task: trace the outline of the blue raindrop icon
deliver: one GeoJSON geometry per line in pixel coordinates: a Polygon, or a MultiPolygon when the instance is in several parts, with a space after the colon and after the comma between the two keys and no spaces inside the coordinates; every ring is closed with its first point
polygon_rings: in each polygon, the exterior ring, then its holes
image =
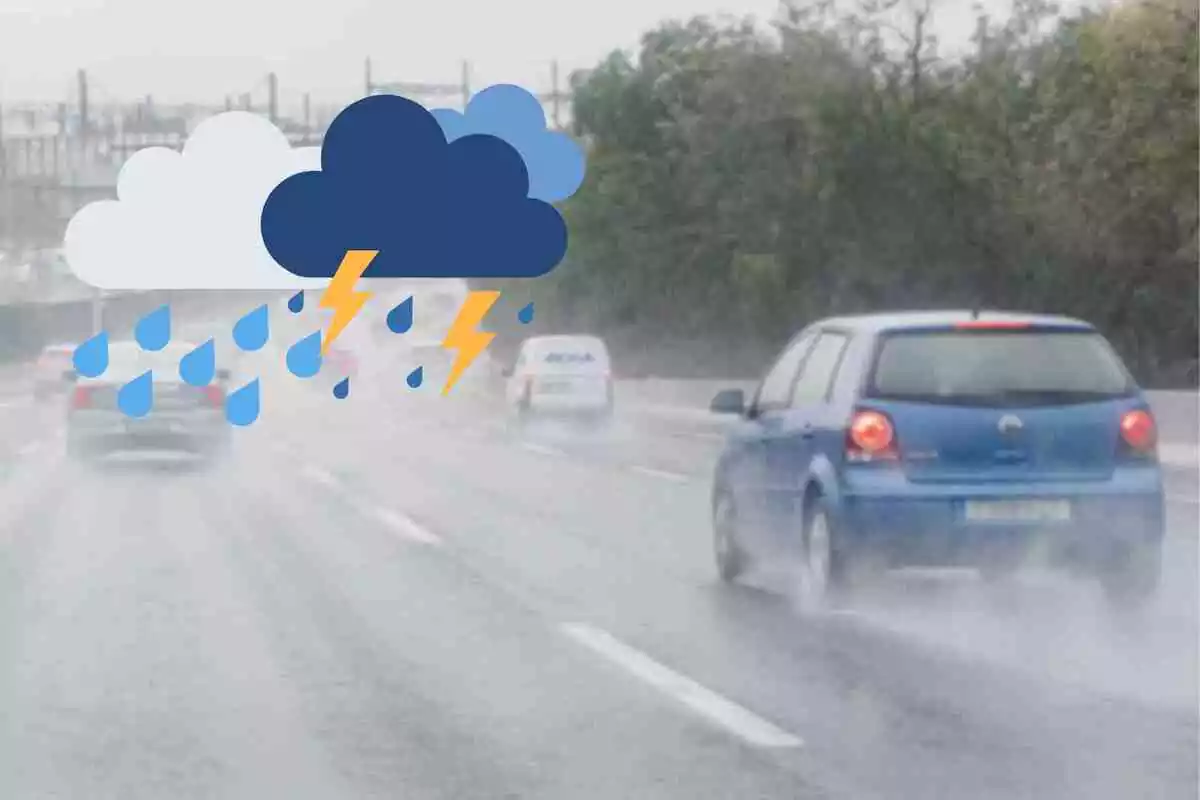
{"type": "Polygon", "coordinates": [[[117,397],[117,405],[121,412],[130,417],[137,418],[143,417],[148,414],[151,409],[153,400],[153,380],[151,371],[147,371],[127,383],[119,389],[117,397]]]}
{"type": "Polygon", "coordinates": [[[226,402],[225,414],[227,421],[236,426],[247,426],[253,423],[258,418],[260,410],[260,395],[259,382],[257,378],[246,385],[238,389],[229,395],[226,402]]]}
{"type": "Polygon", "coordinates": [[[333,387],[333,394],[336,399],[344,399],[349,395],[350,389],[350,382],[349,378],[344,378],[333,387]]]}
{"type": "Polygon", "coordinates": [[[108,336],[107,332],[102,331],[79,345],[75,350],[73,356],[73,364],[76,371],[82,376],[90,378],[98,377],[106,371],[109,361],[108,336]]]}
{"type": "Polygon", "coordinates": [[[153,351],[160,351],[170,342],[170,310],[169,305],[163,305],[148,314],[138,321],[135,328],[135,339],[144,350],[153,351]]]}
{"type": "Polygon", "coordinates": [[[289,311],[295,314],[299,314],[304,308],[304,291],[299,291],[289,299],[287,304],[289,311]]]}
{"type": "Polygon", "coordinates": [[[180,362],[179,369],[180,377],[189,385],[199,387],[208,385],[213,379],[215,372],[215,346],[212,338],[184,355],[180,362]]]}
{"type": "Polygon", "coordinates": [[[233,330],[234,341],[241,350],[253,352],[262,348],[266,343],[269,337],[269,326],[268,307],[264,304],[246,314],[235,323],[233,330]]]}
{"type": "Polygon", "coordinates": [[[419,366],[408,374],[406,381],[409,387],[415,389],[421,386],[423,381],[423,367],[419,366]]]}
{"type": "Polygon", "coordinates": [[[321,363],[321,333],[318,331],[298,341],[289,348],[286,355],[286,361],[289,371],[294,375],[301,378],[310,378],[314,376],[320,371],[321,363]]]}
{"type": "Polygon", "coordinates": [[[393,333],[400,334],[405,333],[412,328],[414,317],[414,303],[411,296],[392,309],[387,316],[387,323],[388,327],[393,333]]]}
{"type": "Polygon", "coordinates": [[[528,324],[534,320],[534,303],[530,302],[518,311],[518,321],[523,324],[528,324]]]}

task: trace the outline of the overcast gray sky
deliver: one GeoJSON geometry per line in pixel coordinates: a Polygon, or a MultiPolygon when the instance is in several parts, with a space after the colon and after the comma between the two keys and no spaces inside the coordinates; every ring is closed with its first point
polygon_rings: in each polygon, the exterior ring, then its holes
{"type": "MultiPolygon", "coordinates": [[[[400,0],[0,0],[0,101],[68,99],[77,67],[89,69],[97,99],[132,98],[150,94],[165,102],[190,101],[219,103],[225,95],[254,90],[256,98],[264,97],[263,76],[272,69],[278,74],[284,103],[292,103],[307,89],[318,99],[350,102],[362,94],[364,57],[372,57],[378,79],[457,83],[462,58],[471,59],[475,88],[504,80],[542,91],[549,88],[549,61],[559,58],[563,71],[589,66],[614,48],[635,46],[640,34],[664,19],[715,13],[752,15],[765,22],[776,12],[777,0],[610,0],[588,3],[542,0],[446,0],[417,4],[400,0]]],[[[939,30],[944,41],[963,41],[971,32],[973,16],[970,0],[939,0],[939,30]]],[[[993,13],[1009,8],[1009,0],[982,0],[993,13]]]]}

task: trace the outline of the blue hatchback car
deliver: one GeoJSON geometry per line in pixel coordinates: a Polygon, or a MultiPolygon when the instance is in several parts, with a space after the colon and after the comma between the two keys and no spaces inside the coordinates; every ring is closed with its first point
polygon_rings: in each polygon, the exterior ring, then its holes
{"type": "Polygon", "coordinates": [[[889,567],[974,566],[986,575],[1008,574],[1031,560],[1096,576],[1111,599],[1133,605],[1150,598],[1158,587],[1164,524],[1163,486],[1156,451],[1156,425],[1147,400],[1108,341],[1091,324],[1063,317],[944,311],[829,318],[806,327],[783,349],[748,402],[740,389],[722,391],[712,400],[712,411],[739,415],[716,466],[712,503],[715,557],[721,578],[732,582],[753,562],[763,560],[795,564],[805,593],[822,601],[889,567]]]}

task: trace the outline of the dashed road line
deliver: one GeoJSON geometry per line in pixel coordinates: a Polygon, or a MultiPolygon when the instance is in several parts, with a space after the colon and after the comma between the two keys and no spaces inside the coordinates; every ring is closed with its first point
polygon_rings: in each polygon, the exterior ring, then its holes
{"type": "Polygon", "coordinates": [[[494,420],[492,421],[482,422],[477,425],[475,429],[481,432],[489,434],[505,433],[511,428],[504,420],[494,420]]]}
{"type": "Polygon", "coordinates": [[[673,431],[668,434],[680,438],[688,438],[719,443],[726,441],[727,436],[719,433],[694,431],[673,431]]]}
{"type": "Polygon", "coordinates": [[[829,617],[853,620],[857,622],[864,622],[869,619],[863,612],[855,609],[841,608],[827,608],[822,610],[822,614],[829,617]]]}
{"type": "Polygon", "coordinates": [[[328,487],[338,487],[340,483],[336,476],[326,469],[322,467],[314,465],[307,465],[302,469],[302,474],[307,478],[315,482],[328,487]]]}
{"type": "Polygon", "coordinates": [[[782,748],[803,746],[802,740],[687,677],[659,663],[643,653],[627,645],[603,630],[584,624],[564,624],[561,629],[566,636],[683,704],[693,711],[749,743],[759,747],[782,748]]]}
{"type": "Polygon", "coordinates": [[[556,457],[565,455],[563,451],[544,445],[528,442],[524,442],[519,446],[525,450],[539,455],[556,457]]]}
{"type": "Polygon", "coordinates": [[[403,538],[422,544],[433,545],[442,545],[442,539],[407,516],[389,508],[377,507],[373,513],[375,518],[403,538]]]}
{"type": "Polygon", "coordinates": [[[374,506],[351,493],[331,471],[317,465],[309,464],[300,471],[304,477],[327,488],[334,490],[356,511],[375,520],[406,540],[428,545],[440,545],[444,542],[438,535],[430,531],[406,515],[392,509],[380,506],[374,506]]]}
{"type": "Polygon", "coordinates": [[[629,467],[631,471],[659,479],[665,480],[676,483],[687,483],[691,480],[690,476],[683,474],[636,464],[629,467]]]}
{"type": "Polygon", "coordinates": [[[42,446],[42,442],[38,441],[29,441],[20,446],[16,452],[17,456],[22,457],[28,457],[33,455],[39,451],[42,446]]]}
{"type": "Polygon", "coordinates": [[[1189,497],[1182,495],[1170,493],[1166,493],[1164,496],[1168,503],[1173,503],[1195,505],[1200,505],[1200,497],[1189,497]]]}

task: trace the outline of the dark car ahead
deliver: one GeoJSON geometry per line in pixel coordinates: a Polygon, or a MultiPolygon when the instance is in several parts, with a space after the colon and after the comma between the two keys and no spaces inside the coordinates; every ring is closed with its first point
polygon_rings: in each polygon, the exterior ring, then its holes
{"type": "Polygon", "coordinates": [[[1097,576],[1111,600],[1136,604],[1152,596],[1158,586],[1164,523],[1163,488],[1156,450],[1156,424],[1146,399],[1107,340],[1089,324],[1070,318],[971,312],[923,312],[826,319],[803,330],[783,350],[747,404],[740,390],[721,392],[713,401],[713,411],[741,414],[717,463],[713,500],[715,553],[721,577],[733,581],[753,559],[773,559],[798,566],[798,588],[818,600],[844,591],[882,567],[968,566],[992,575],[1009,573],[1030,560],[1097,576]]]}
{"type": "Polygon", "coordinates": [[[172,342],[158,353],[142,352],[135,342],[121,341],[110,344],[109,365],[104,374],[96,378],[75,377],[67,410],[67,448],[71,457],[90,462],[116,453],[144,451],[168,451],[190,453],[212,462],[225,453],[230,445],[231,425],[226,420],[224,412],[229,374],[227,369],[217,369],[209,386],[191,386],[184,382],[179,372],[181,359],[195,348],[194,344],[172,342]],[[118,397],[122,387],[147,371],[151,373],[152,407],[143,417],[130,417],[120,410],[118,397]]]}

